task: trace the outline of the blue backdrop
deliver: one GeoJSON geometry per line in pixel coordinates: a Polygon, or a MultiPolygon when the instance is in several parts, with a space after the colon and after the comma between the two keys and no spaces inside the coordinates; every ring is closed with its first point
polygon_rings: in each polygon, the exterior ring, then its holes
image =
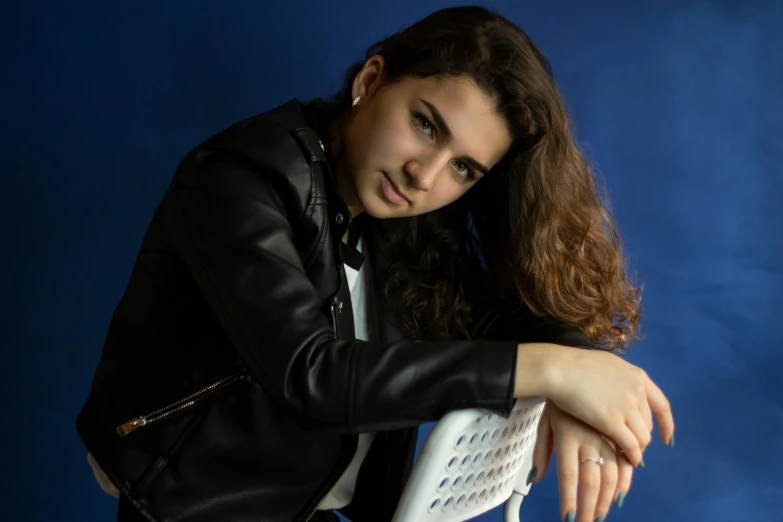
{"type": "MultiPolygon", "coordinates": [[[[18,2],[6,5],[1,18],[0,136],[3,358],[2,373],[1,483],[4,520],[81,521],[113,520],[115,502],[96,487],[73,425],[86,394],[112,311],[124,288],[147,223],[179,160],[194,144],[235,121],[289,99],[327,95],[337,88],[342,71],[371,42],[447,4],[439,1],[362,2],[298,0],[271,6],[271,2],[18,2]]],[[[783,2],[681,1],[635,6],[633,2],[495,2],[488,4],[523,26],[550,57],[585,147],[612,192],[615,214],[636,270],[645,279],[645,339],[632,350],[629,359],[645,368],[671,398],[677,422],[677,446],[672,451],[658,442],[648,450],[623,509],[614,509],[608,520],[782,521],[783,486],[781,320],[783,308],[783,145],[783,2]]],[[[552,470],[523,507],[523,521],[558,519],[556,484],[552,470]]],[[[502,520],[497,510],[481,520],[502,520]]]]}

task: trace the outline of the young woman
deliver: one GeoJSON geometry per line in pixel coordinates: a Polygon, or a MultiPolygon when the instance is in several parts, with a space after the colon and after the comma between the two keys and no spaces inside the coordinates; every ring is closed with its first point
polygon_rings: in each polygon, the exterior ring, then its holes
{"type": "Polygon", "coordinates": [[[674,433],[667,399],[642,371],[613,354],[634,339],[639,317],[639,293],[626,276],[617,235],[597,195],[594,180],[569,131],[569,121],[546,60],[523,31],[505,19],[476,6],[442,10],[369,48],[366,59],[349,69],[345,88],[330,102],[290,103],[230,127],[196,148],[183,161],[150,224],[126,291],[114,314],[90,394],[77,422],[95,472],[105,489],[120,496],[119,521],[333,521],[337,508],[354,522],[390,520],[412,464],[417,426],[455,409],[482,407],[506,416],[518,397],[548,397],[534,460],[541,478],[553,445],[558,456],[562,516],[567,520],[603,520],[613,498],[620,504],[651,437],[653,413],[667,442],[674,433]]]}

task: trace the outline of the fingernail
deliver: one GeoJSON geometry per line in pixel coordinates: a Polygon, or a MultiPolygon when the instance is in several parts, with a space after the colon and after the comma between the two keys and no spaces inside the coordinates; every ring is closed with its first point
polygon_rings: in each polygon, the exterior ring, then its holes
{"type": "Polygon", "coordinates": [[[618,495],[616,502],[616,505],[619,507],[617,508],[621,508],[624,502],[626,494],[624,493],[626,492],[620,492],[618,495]]]}
{"type": "Polygon", "coordinates": [[[605,518],[604,516],[598,516],[595,520],[594,522],[604,522],[605,518]]]}
{"type": "Polygon", "coordinates": [[[531,484],[535,478],[537,474],[537,468],[533,467],[530,471],[527,478],[527,485],[531,484]]]}
{"type": "Polygon", "coordinates": [[[564,520],[566,521],[564,522],[575,522],[575,516],[574,512],[569,511],[566,515],[564,520]]]}
{"type": "Polygon", "coordinates": [[[672,448],[674,447],[675,441],[674,435],[673,435],[669,438],[668,445],[671,449],[672,448]]]}
{"type": "Polygon", "coordinates": [[[645,468],[645,464],[643,460],[640,460],[637,466],[639,468],[645,468]]]}

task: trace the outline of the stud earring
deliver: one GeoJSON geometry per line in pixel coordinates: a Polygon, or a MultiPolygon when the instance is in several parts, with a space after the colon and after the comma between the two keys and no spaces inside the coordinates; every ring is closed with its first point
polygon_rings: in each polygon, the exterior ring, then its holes
{"type": "Polygon", "coordinates": [[[352,107],[354,107],[358,105],[361,98],[362,97],[358,96],[353,100],[352,105],[352,107]]]}

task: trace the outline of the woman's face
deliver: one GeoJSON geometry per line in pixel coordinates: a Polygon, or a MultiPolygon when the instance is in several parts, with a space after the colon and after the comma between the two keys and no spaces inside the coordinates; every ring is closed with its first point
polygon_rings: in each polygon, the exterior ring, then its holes
{"type": "Polygon", "coordinates": [[[383,65],[382,57],[372,57],[354,81],[354,97],[362,96],[358,106],[354,107],[344,135],[343,148],[344,163],[337,173],[339,191],[354,215],[364,211],[377,218],[408,217],[440,209],[462,196],[505,155],[512,142],[506,121],[495,110],[488,96],[469,78],[407,78],[397,83],[381,86],[379,81],[383,65]]]}

